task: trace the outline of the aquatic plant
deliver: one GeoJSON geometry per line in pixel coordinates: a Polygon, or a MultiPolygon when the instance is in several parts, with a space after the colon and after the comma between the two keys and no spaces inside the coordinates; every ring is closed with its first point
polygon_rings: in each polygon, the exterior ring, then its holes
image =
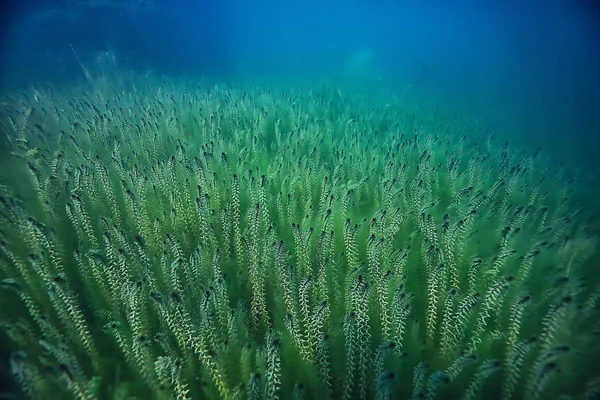
{"type": "Polygon", "coordinates": [[[149,79],[109,90],[39,88],[9,97],[0,123],[10,155],[2,161],[1,212],[1,326],[13,352],[5,362],[23,394],[33,398],[254,398],[468,398],[573,398],[598,396],[600,385],[597,373],[600,287],[587,269],[595,250],[594,237],[586,222],[594,215],[578,193],[583,179],[569,178],[566,167],[555,166],[540,152],[504,142],[477,125],[437,109],[331,85],[283,90],[247,86],[225,87],[149,79]]]}

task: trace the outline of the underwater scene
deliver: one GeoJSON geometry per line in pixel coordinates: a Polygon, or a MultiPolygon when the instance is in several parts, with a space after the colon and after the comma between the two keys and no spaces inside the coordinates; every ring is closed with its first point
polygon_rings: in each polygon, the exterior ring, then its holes
{"type": "Polygon", "coordinates": [[[3,17],[0,71],[0,399],[600,399],[600,177],[597,157],[600,101],[598,9],[583,1],[570,6],[558,1],[543,11],[529,3],[350,1],[240,3],[128,0],[82,0],[8,5],[3,17]]]}

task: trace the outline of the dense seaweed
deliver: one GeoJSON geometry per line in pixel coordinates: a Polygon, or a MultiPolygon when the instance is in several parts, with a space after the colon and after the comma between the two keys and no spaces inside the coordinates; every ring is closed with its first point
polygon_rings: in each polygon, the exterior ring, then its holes
{"type": "Polygon", "coordinates": [[[232,86],[147,79],[82,88],[37,88],[9,96],[0,120],[7,150],[1,166],[0,323],[12,353],[5,363],[24,394],[32,398],[346,398],[505,398],[598,398],[600,380],[592,365],[598,357],[600,287],[590,268],[596,245],[583,175],[573,176],[569,166],[555,166],[542,151],[509,143],[478,125],[444,110],[368,90],[325,84],[314,87],[271,87],[245,83],[232,86]]]}

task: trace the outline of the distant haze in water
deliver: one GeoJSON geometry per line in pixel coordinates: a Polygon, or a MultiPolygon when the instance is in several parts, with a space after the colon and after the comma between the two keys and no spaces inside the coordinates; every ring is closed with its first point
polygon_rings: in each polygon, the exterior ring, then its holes
{"type": "Polygon", "coordinates": [[[434,103],[456,107],[497,131],[520,140],[524,138],[556,150],[565,147],[595,160],[600,120],[600,49],[598,12],[591,3],[572,1],[342,1],[149,1],[145,0],[39,1],[3,3],[1,14],[0,83],[6,87],[26,87],[32,84],[61,83],[84,78],[70,47],[71,43],[84,64],[117,65],[127,69],[153,70],[163,74],[206,74],[239,79],[249,75],[292,81],[350,80],[363,84],[375,84],[399,97],[409,95],[434,103]]]}

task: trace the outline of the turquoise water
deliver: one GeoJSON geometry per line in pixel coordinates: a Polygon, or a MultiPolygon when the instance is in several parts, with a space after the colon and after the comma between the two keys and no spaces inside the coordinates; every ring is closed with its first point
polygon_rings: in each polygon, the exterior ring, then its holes
{"type": "Polygon", "coordinates": [[[594,56],[588,22],[579,8],[523,7],[517,16],[512,8],[461,3],[435,8],[379,2],[348,4],[267,4],[258,9],[239,4],[203,5],[118,1],[15,8],[7,32],[28,32],[6,43],[0,118],[0,302],[2,394],[5,398],[156,399],[248,398],[367,399],[592,399],[600,393],[598,332],[599,278],[597,176],[592,147],[596,130],[594,56]],[[62,26],[42,37],[42,26],[62,26]]]}

